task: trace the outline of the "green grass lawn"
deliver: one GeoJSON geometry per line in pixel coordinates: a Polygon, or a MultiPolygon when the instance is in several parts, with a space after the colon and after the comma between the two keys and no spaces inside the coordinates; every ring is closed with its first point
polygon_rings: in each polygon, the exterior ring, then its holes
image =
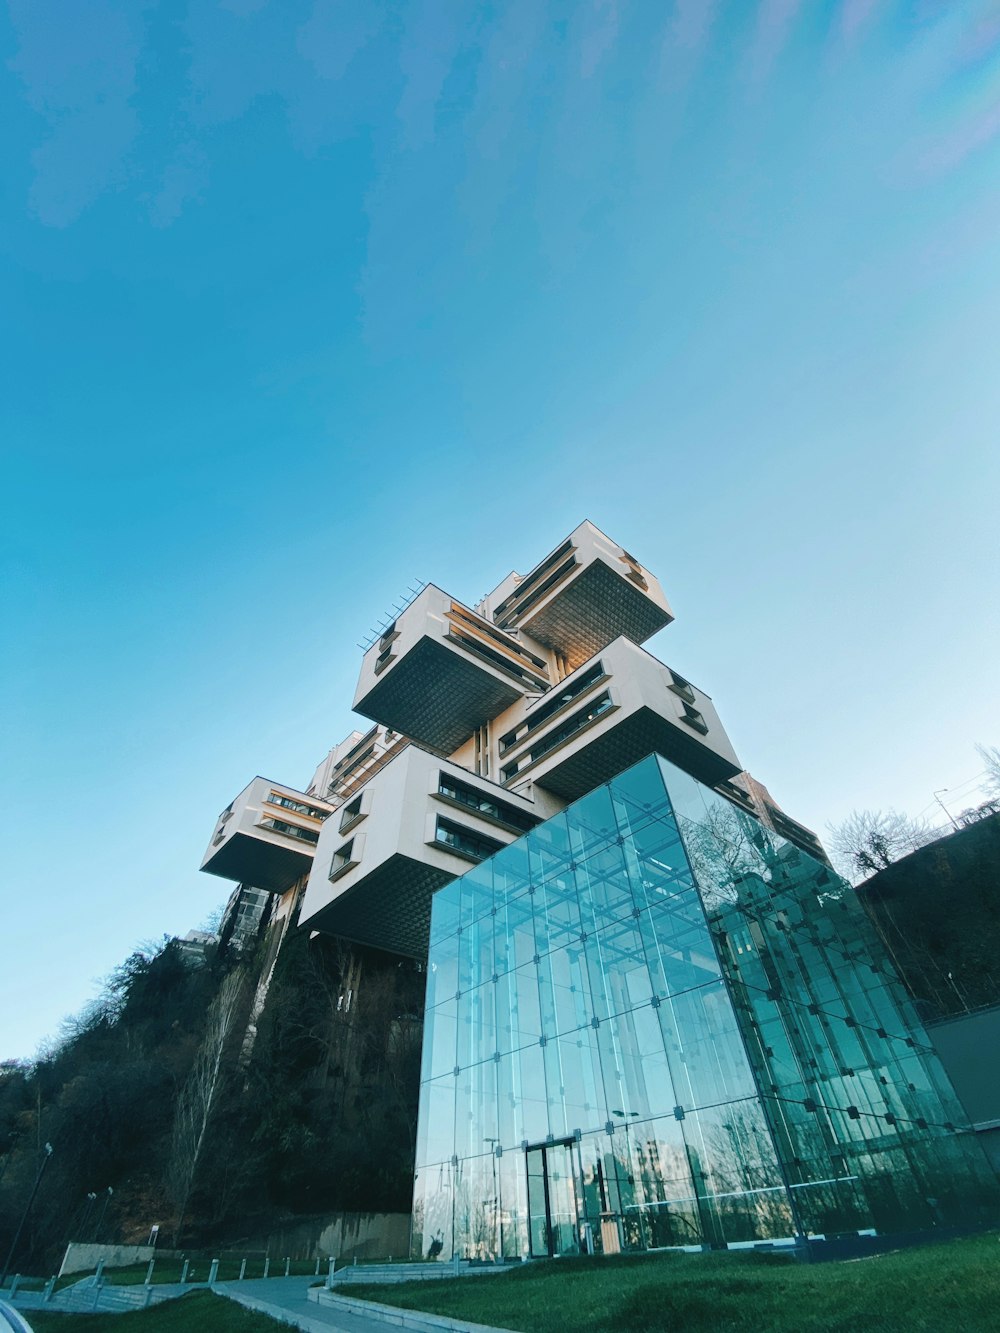
{"type": "Polygon", "coordinates": [[[531,1333],[745,1333],[995,1333],[1000,1329],[1000,1236],[992,1235],[927,1246],[854,1261],[808,1265],[765,1252],[706,1254],[667,1254],[612,1258],[565,1258],[496,1275],[393,1286],[352,1285],[341,1293],[531,1333]]]}
{"type": "Polygon", "coordinates": [[[229,1300],[200,1290],[144,1310],[120,1314],[61,1314],[46,1312],[26,1311],[25,1316],[36,1333],[196,1333],[275,1333],[284,1326],[266,1316],[246,1310],[229,1300]]]}

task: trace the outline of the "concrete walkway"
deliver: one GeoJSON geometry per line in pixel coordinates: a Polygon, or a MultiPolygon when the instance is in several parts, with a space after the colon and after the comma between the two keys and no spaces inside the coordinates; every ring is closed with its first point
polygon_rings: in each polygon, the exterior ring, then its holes
{"type": "Polygon", "coordinates": [[[308,1333],[386,1333],[386,1325],[376,1320],[359,1316],[342,1316],[336,1312],[324,1309],[307,1298],[308,1289],[317,1281],[315,1276],[257,1279],[219,1283],[214,1288],[217,1294],[235,1300],[240,1304],[291,1324],[308,1333]]]}
{"type": "Polygon", "coordinates": [[[316,1281],[315,1277],[281,1277],[220,1283],[214,1289],[217,1294],[232,1299],[245,1306],[297,1327],[305,1333],[377,1333],[386,1333],[390,1326],[423,1330],[487,1333],[509,1333],[484,1326],[399,1308],[390,1311],[382,1306],[378,1313],[362,1313],[359,1308],[363,1303],[353,1300],[338,1301],[336,1293],[324,1294],[324,1301],[309,1300],[309,1290],[316,1281]]]}

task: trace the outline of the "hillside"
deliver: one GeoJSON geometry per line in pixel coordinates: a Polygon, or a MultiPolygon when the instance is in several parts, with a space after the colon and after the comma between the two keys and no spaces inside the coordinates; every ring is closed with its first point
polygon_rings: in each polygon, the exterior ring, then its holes
{"type": "Polygon", "coordinates": [[[160,1245],[231,1243],[297,1217],[341,1210],[409,1211],[411,1183],[424,977],[415,964],[295,930],[280,950],[263,1012],[250,1024],[266,941],[250,956],[218,951],[193,968],[173,941],[132,955],[109,980],[99,1001],[70,1025],[57,1046],[32,1064],[8,1063],[0,1071],[0,1252],[6,1256],[50,1142],[52,1149],[14,1257],[22,1271],[51,1271],[68,1238],[145,1242],[152,1223],[160,1223],[160,1245]]]}

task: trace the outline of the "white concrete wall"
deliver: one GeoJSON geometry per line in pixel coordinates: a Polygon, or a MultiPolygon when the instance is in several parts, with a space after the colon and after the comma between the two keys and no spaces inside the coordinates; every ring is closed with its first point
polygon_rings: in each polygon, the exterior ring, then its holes
{"type": "Polygon", "coordinates": [[[306,855],[312,855],[313,845],[303,840],[295,840],[274,830],[260,825],[260,819],[269,817],[318,833],[322,825],[314,818],[302,815],[285,807],[268,802],[267,798],[272,792],[325,809],[333,808],[321,799],[308,796],[296,789],[256,776],[232,802],[232,810],[227,819],[217,821],[213,836],[202,863],[203,867],[237,833],[247,834],[283,848],[293,847],[306,855]],[[221,830],[224,836],[216,843],[216,837],[221,830]]]}
{"type": "Polygon", "coordinates": [[[102,1259],[107,1268],[122,1267],[138,1263],[147,1263],[154,1255],[161,1258],[174,1256],[180,1252],[140,1245],[112,1245],[93,1243],[69,1242],[57,1276],[94,1271],[102,1259]]]}
{"type": "Polygon", "coordinates": [[[706,693],[693,685],[694,707],[703,717],[708,730],[704,736],[684,722],[684,700],[670,688],[672,678],[669,668],[625,637],[619,638],[568,676],[552,692],[557,693],[600,661],[609,680],[595,684],[541,726],[532,736],[499,755],[499,738],[531,718],[534,708],[545,703],[549,694],[528,702],[519,702],[499,716],[491,729],[491,771],[499,777],[502,767],[509,764],[549,732],[608,689],[618,710],[606,714],[591,726],[512,779],[510,785],[520,792],[526,778],[534,779],[581,750],[645,706],[674,724],[685,738],[711,750],[738,767],[739,762],[712,701],[706,693]]]}
{"type": "Polygon", "coordinates": [[[447,771],[496,798],[544,818],[555,811],[550,798],[541,810],[529,799],[510,792],[412,744],[372,777],[362,790],[368,810],[363,819],[342,834],[339,814],[332,815],[323,827],[306,890],[301,917],[303,924],[362,882],[392,856],[400,854],[435,867],[452,876],[465,873],[472,863],[433,841],[428,822],[436,813],[504,844],[518,837],[470,808],[442,801],[435,796],[440,771],[447,771]],[[359,838],[364,837],[358,864],[332,882],[329,877],[333,856],[347,841],[355,840],[355,856],[359,838]]]}

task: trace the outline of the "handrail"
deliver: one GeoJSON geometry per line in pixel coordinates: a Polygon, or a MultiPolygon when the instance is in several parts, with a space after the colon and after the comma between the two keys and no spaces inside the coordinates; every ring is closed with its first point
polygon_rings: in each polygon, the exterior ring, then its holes
{"type": "Polygon", "coordinates": [[[18,1311],[4,1301],[0,1299],[0,1330],[10,1330],[14,1333],[33,1333],[31,1326],[18,1311]]]}

